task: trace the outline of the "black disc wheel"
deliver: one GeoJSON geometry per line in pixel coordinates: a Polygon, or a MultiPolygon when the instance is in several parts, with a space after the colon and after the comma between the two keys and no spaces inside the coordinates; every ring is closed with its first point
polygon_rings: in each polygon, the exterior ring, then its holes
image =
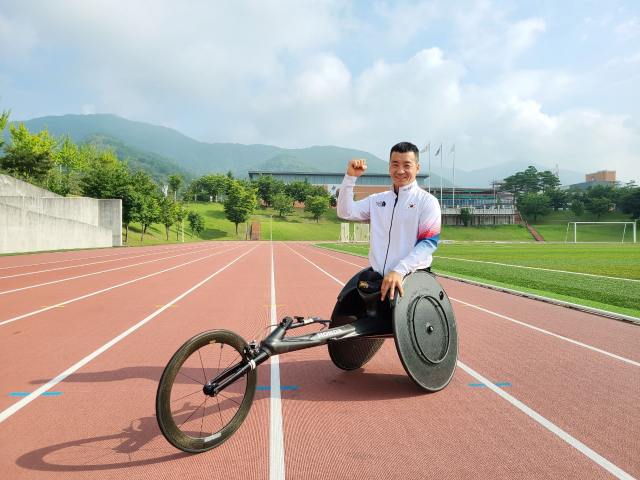
{"type": "Polygon", "coordinates": [[[203,390],[204,385],[235,365],[245,360],[244,348],[247,344],[240,336],[230,331],[214,330],[197,335],[184,344],[175,354],[166,367],[159,383],[156,400],[156,413],[158,424],[165,438],[178,449],[193,453],[203,452],[218,446],[228,439],[240,426],[246,417],[254,400],[257,382],[257,370],[251,370],[215,396],[206,395],[203,390]]]}

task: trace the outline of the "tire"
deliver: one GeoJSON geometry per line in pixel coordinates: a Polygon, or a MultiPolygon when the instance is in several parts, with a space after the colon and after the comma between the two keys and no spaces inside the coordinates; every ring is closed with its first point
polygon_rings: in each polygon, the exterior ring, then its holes
{"type": "Polygon", "coordinates": [[[251,370],[213,398],[203,393],[203,384],[216,377],[227,368],[238,363],[245,358],[244,348],[247,344],[240,336],[232,332],[223,330],[212,330],[198,335],[186,342],[174,355],[165,369],[159,383],[156,400],[156,413],[158,424],[165,438],[175,447],[185,452],[198,453],[217,447],[231,437],[244,421],[254,400],[257,382],[257,370],[251,370]]]}

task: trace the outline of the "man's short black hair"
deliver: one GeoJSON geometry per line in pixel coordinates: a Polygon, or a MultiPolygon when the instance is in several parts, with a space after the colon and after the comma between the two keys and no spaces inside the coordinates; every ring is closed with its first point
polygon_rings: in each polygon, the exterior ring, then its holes
{"type": "Polygon", "coordinates": [[[419,162],[419,151],[417,147],[413,144],[409,142],[400,142],[392,147],[390,153],[390,158],[393,152],[401,153],[412,152],[414,153],[415,160],[417,165],[419,162]]]}

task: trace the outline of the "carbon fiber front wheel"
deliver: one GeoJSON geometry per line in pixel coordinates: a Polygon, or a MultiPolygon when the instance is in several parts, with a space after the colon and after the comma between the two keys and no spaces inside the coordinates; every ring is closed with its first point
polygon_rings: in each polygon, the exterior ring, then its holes
{"type": "Polygon", "coordinates": [[[177,448],[186,452],[199,453],[215,448],[231,437],[243,422],[249,412],[254,399],[257,382],[257,370],[252,370],[215,396],[206,395],[203,391],[204,383],[215,378],[227,369],[243,360],[246,343],[242,338],[233,332],[222,330],[214,330],[199,334],[188,341],[178,350],[166,367],[159,383],[156,400],[156,414],[159,427],[167,440],[177,448]]]}

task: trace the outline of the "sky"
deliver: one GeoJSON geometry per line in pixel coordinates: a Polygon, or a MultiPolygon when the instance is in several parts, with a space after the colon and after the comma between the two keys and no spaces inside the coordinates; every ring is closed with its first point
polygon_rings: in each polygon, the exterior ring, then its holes
{"type": "Polygon", "coordinates": [[[453,161],[455,144],[456,167],[467,171],[517,160],[586,173],[616,169],[618,180],[640,182],[640,2],[636,0],[419,1],[259,0],[252,1],[86,0],[29,1],[0,0],[0,111],[11,109],[11,120],[16,121],[51,115],[111,113],[125,118],[170,127],[200,141],[274,145],[289,148],[329,145],[361,149],[386,159],[391,145],[408,140],[422,148],[431,143],[432,160],[442,141],[445,165],[453,161]]]}

